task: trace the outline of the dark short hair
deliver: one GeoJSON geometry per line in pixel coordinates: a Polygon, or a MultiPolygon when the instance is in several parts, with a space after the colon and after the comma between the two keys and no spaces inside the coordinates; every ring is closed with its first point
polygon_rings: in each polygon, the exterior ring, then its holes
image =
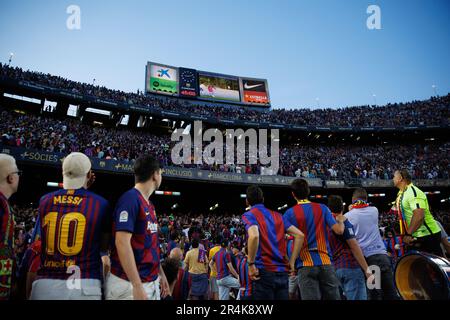
{"type": "Polygon", "coordinates": [[[353,193],[352,198],[355,199],[359,199],[367,201],[368,197],[367,191],[363,188],[356,188],[353,193]]]}
{"type": "Polygon", "coordinates": [[[290,186],[291,190],[296,198],[299,199],[307,199],[310,193],[310,189],[308,183],[305,179],[296,179],[294,180],[293,180],[290,186]]]}
{"type": "Polygon", "coordinates": [[[229,243],[229,240],[227,239],[222,239],[221,243],[221,247],[225,248],[228,247],[229,243]]]}
{"type": "Polygon", "coordinates": [[[412,180],[412,179],[411,175],[407,169],[401,169],[397,170],[402,178],[403,179],[407,181],[409,184],[412,180]]]}
{"type": "Polygon", "coordinates": [[[178,239],[179,237],[179,233],[176,231],[174,231],[170,233],[170,239],[174,241],[178,239]]]}
{"type": "Polygon", "coordinates": [[[239,242],[237,241],[233,241],[232,244],[233,248],[235,248],[239,250],[240,250],[239,242]]]}
{"type": "Polygon", "coordinates": [[[179,261],[178,259],[170,258],[166,258],[162,263],[162,267],[166,277],[169,284],[171,284],[177,279],[178,275],[179,265],[179,261]]]}
{"type": "Polygon", "coordinates": [[[150,155],[146,155],[139,157],[136,161],[134,165],[134,171],[135,179],[136,183],[144,183],[148,181],[154,173],[161,169],[160,163],[152,156],[150,155]]]}
{"type": "Polygon", "coordinates": [[[199,242],[198,238],[194,238],[192,241],[192,248],[198,248],[199,246],[199,242]]]}
{"type": "Polygon", "coordinates": [[[249,186],[246,191],[246,197],[249,204],[250,205],[252,206],[263,202],[264,201],[263,192],[261,188],[255,185],[251,186],[249,186]]]}
{"type": "Polygon", "coordinates": [[[338,195],[331,195],[328,199],[328,206],[332,213],[339,213],[343,212],[344,206],[342,197],[338,195]]]}
{"type": "Polygon", "coordinates": [[[223,240],[223,237],[219,235],[215,237],[215,241],[214,239],[215,244],[221,244],[223,240]]]}

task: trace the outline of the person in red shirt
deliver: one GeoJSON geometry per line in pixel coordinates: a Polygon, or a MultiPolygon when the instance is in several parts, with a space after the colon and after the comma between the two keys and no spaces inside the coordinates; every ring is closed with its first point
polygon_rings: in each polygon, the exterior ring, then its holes
{"type": "Polygon", "coordinates": [[[13,214],[11,211],[8,200],[13,194],[17,192],[19,184],[19,177],[22,172],[18,170],[15,159],[11,156],[6,154],[0,154],[0,300],[9,300],[11,295],[13,268],[14,270],[14,252],[13,248],[14,240],[14,230],[15,224],[13,214]]]}

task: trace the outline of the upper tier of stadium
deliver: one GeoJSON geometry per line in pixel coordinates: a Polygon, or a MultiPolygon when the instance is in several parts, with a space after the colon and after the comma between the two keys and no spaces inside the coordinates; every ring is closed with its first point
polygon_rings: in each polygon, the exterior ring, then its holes
{"type": "Polygon", "coordinates": [[[233,106],[227,107],[223,105],[198,103],[181,99],[152,95],[146,95],[141,92],[135,93],[109,89],[103,86],[89,84],[75,81],[58,76],[38,72],[26,71],[19,67],[10,67],[0,63],[0,80],[6,80],[27,81],[35,84],[67,91],[85,96],[91,96],[116,103],[142,106],[147,109],[154,110],[174,111],[182,114],[193,114],[218,119],[238,120],[274,124],[286,124],[304,126],[346,127],[350,128],[361,127],[393,127],[416,126],[450,126],[450,94],[440,97],[433,97],[427,100],[388,104],[383,106],[359,106],[336,109],[317,109],[313,110],[304,108],[291,110],[281,109],[257,110],[246,107],[233,106]]]}

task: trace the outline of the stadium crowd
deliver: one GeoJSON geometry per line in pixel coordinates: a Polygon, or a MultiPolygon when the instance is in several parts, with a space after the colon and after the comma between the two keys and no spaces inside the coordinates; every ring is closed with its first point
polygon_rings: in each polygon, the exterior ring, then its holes
{"type": "MultiPolygon", "coordinates": [[[[160,260],[168,278],[172,282],[171,293],[171,298],[177,300],[191,300],[199,298],[191,294],[192,280],[189,267],[186,263],[186,257],[188,253],[199,246],[200,250],[204,250],[211,259],[221,246],[225,239],[228,244],[227,250],[230,254],[233,267],[237,269],[244,255],[246,244],[246,229],[240,214],[231,214],[227,212],[202,214],[187,212],[179,212],[175,213],[161,213],[157,215],[160,252],[160,260]]],[[[17,267],[14,281],[24,287],[26,268],[30,265],[29,257],[24,255],[28,251],[36,250],[40,242],[35,240],[36,235],[35,226],[38,209],[31,206],[21,206],[13,205],[12,209],[16,221],[14,250],[17,263],[17,267]]],[[[405,253],[400,237],[398,213],[393,209],[387,212],[380,212],[378,224],[379,231],[382,236],[385,248],[393,266],[405,253]]],[[[450,212],[443,210],[432,212],[436,220],[440,222],[446,233],[450,233],[450,212]]],[[[208,273],[209,285],[206,295],[202,299],[218,300],[219,296],[211,284],[213,278],[217,277],[217,270],[210,269],[208,273]]],[[[231,289],[229,299],[235,299],[239,298],[239,290],[231,289]]],[[[110,261],[108,257],[105,261],[107,273],[110,269],[110,261]]],[[[26,294],[26,288],[19,288],[23,298],[26,294]]],[[[293,299],[298,298],[298,291],[295,295],[289,297],[293,299]]]]}
{"type": "MultiPolygon", "coordinates": [[[[433,144],[366,146],[354,146],[347,144],[341,144],[325,146],[301,145],[282,145],[280,149],[280,162],[279,175],[308,178],[341,179],[359,178],[364,179],[392,179],[395,167],[400,165],[409,169],[412,173],[414,179],[448,179],[450,167],[449,157],[450,151],[450,142],[442,145],[433,144]]],[[[82,152],[91,157],[131,162],[143,153],[151,153],[165,166],[172,165],[170,149],[173,144],[168,135],[156,135],[143,131],[133,131],[126,129],[110,128],[81,124],[78,120],[72,119],[57,120],[50,117],[27,114],[18,114],[14,112],[0,109],[2,121],[0,125],[1,142],[3,145],[21,147],[61,153],[82,152]]],[[[264,174],[263,166],[250,164],[242,165],[209,165],[204,162],[200,165],[194,164],[182,164],[182,166],[214,171],[257,174],[264,174]]]]}
{"type": "Polygon", "coordinates": [[[222,105],[202,105],[167,97],[161,97],[146,95],[142,92],[128,93],[118,90],[113,90],[102,86],[78,82],[54,75],[26,70],[19,67],[11,67],[0,63],[0,77],[7,79],[22,80],[59,89],[63,89],[73,93],[91,96],[120,103],[140,105],[157,110],[174,111],[187,114],[192,113],[218,119],[240,120],[260,122],[281,123],[286,123],[298,125],[335,126],[353,127],[358,126],[378,126],[382,127],[391,126],[420,125],[448,125],[450,117],[450,94],[440,97],[433,97],[428,100],[403,103],[394,103],[383,106],[373,106],[369,105],[336,109],[317,109],[313,110],[305,108],[292,110],[282,109],[275,109],[263,112],[245,108],[233,107],[229,108],[222,105]],[[437,118],[435,114],[441,114],[437,118]]]}

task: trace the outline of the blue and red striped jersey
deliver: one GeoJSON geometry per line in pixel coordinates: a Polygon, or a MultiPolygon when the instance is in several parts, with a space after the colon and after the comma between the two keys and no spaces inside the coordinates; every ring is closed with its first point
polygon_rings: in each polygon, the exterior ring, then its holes
{"type": "Polygon", "coordinates": [[[74,189],[62,189],[43,196],[39,204],[39,211],[40,231],[42,244],[41,257],[41,265],[37,273],[39,278],[66,279],[74,273],[74,269],[67,269],[71,266],[78,266],[80,270],[80,278],[85,279],[102,279],[102,263],[100,253],[100,245],[102,233],[110,233],[111,223],[111,214],[108,202],[100,196],[84,188],[74,189]]]}
{"type": "Polygon", "coordinates": [[[396,237],[390,237],[385,239],[384,241],[386,248],[387,251],[391,253],[393,259],[396,260],[401,257],[405,254],[405,246],[402,240],[402,237],[398,236],[394,236],[396,237]],[[396,245],[398,245],[398,249],[395,248],[396,245]]]}
{"type": "Polygon", "coordinates": [[[286,258],[286,249],[285,232],[292,224],[288,221],[283,221],[283,218],[281,214],[265,208],[263,204],[256,204],[241,217],[247,230],[252,226],[257,226],[259,231],[259,244],[255,261],[255,265],[258,269],[262,269],[271,272],[288,272],[288,262],[286,258]]]}
{"type": "Polygon", "coordinates": [[[227,264],[232,262],[231,255],[227,250],[226,248],[222,248],[214,255],[213,260],[216,264],[217,274],[217,280],[219,280],[231,274],[227,264]]]}
{"type": "Polygon", "coordinates": [[[244,257],[238,261],[238,269],[240,284],[241,292],[241,296],[246,297],[248,297],[252,295],[252,283],[249,274],[248,268],[247,257],[244,257]]]}
{"type": "Polygon", "coordinates": [[[175,248],[178,247],[178,243],[177,242],[173,240],[169,240],[168,244],[167,245],[167,256],[169,256],[171,251],[175,248]]]}
{"type": "Polygon", "coordinates": [[[296,269],[305,266],[312,266],[331,265],[330,251],[328,239],[328,232],[327,228],[331,228],[336,222],[331,213],[328,207],[323,204],[315,203],[308,201],[302,201],[293,207],[287,210],[282,219],[287,223],[296,226],[299,230],[303,232],[305,236],[305,240],[300,252],[300,256],[296,263],[296,269]]]}
{"type": "MultiPolygon", "coordinates": [[[[152,203],[146,200],[136,188],[132,188],[121,196],[114,211],[113,226],[113,244],[115,243],[115,236],[116,232],[121,231],[132,233],[131,243],[137,268],[142,282],[151,282],[157,279],[160,267],[160,250],[158,232],[158,224],[155,209],[152,203]]],[[[127,276],[121,265],[115,245],[114,244],[111,256],[111,272],[115,275],[123,279],[128,281],[127,276]]]]}
{"type": "Polygon", "coordinates": [[[10,248],[12,251],[14,240],[13,241],[14,234],[14,230],[15,224],[13,214],[10,209],[7,198],[0,191],[0,246],[10,248]]]}
{"type": "MultiPolygon", "coordinates": [[[[355,237],[353,226],[348,220],[345,220],[344,225],[345,229],[343,235],[338,235],[334,233],[330,228],[329,233],[329,243],[331,251],[333,264],[336,269],[349,268],[349,269],[360,268],[359,264],[355,258],[347,242],[347,240],[356,238],[355,237]]],[[[334,213],[333,215],[334,219],[336,216],[334,213]]]]}
{"type": "Polygon", "coordinates": [[[287,239],[286,242],[287,243],[286,246],[286,252],[288,259],[290,259],[292,255],[294,246],[294,240],[292,239],[287,239]]]}
{"type": "Polygon", "coordinates": [[[15,224],[13,214],[10,209],[8,202],[5,196],[0,191],[0,300],[8,300],[10,296],[10,292],[14,263],[14,254],[13,250],[14,238],[14,230],[15,224]]]}

